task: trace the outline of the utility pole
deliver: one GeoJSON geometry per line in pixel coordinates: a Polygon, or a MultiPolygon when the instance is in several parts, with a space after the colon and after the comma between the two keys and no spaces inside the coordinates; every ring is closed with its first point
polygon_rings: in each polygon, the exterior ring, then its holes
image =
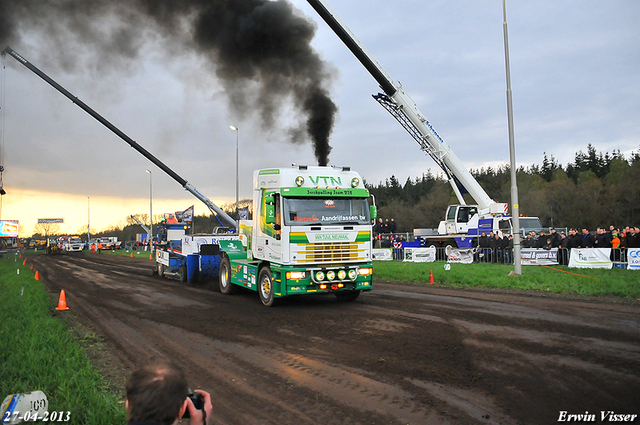
{"type": "Polygon", "coordinates": [[[520,232],[519,215],[518,192],[517,186],[516,175],[515,143],[513,117],[512,94],[511,88],[509,55],[507,22],[506,13],[506,0],[503,0],[503,23],[506,73],[508,125],[511,175],[511,197],[512,207],[514,254],[514,275],[522,275],[521,260],[520,232]]]}

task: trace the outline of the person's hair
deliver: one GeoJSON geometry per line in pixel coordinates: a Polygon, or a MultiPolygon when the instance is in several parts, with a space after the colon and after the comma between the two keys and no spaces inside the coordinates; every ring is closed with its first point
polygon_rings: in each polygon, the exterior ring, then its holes
{"type": "Polygon", "coordinates": [[[126,384],[126,389],[128,404],[127,420],[132,421],[144,421],[162,424],[173,424],[178,416],[180,410],[188,394],[188,386],[186,377],[179,365],[168,359],[152,357],[148,359],[131,374],[126,384]]]}

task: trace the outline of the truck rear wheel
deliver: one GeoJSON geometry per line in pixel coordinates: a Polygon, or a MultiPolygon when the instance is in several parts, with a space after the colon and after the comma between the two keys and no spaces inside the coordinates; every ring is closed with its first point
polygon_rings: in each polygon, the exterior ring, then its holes
{"type": "Polygon", "coordinates": [[[357,289],[357,291],[342,292],[338,292],[335,294],[338,301],[345,302],[351,302],[356,300],[359,296],[361,291],[357,289]]]}
{"type": "Polygon", "coordinates": [[[231,295],[235,293],[237,288],[231,282],[231,271],[230,260],[226,255],[222,258],[219,270],[219,287],[221,293],[227,295],[231,295]]]}
{"type": "Polygon", "coordinates": [[[260,298],[261,302],[266,306],[270,307],[274,305],[275,301],[274,287],[273,286],[272,276],[269,266],[262,268],[259,274],[258,285],[258,291],[260,298]]]}

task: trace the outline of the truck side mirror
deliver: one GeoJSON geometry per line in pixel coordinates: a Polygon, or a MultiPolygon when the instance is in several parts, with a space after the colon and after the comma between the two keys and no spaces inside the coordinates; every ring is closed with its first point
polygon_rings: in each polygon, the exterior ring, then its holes
{"type": "Polygon", "coordinates": [[[377,218],[377,206],[375,205],[371,205],[370,208],[370,215],[372,220],[376,220],[377,218]]]}
{"type": "Polygon", "coordinates": [[[271,224],[275,222],[275,207],[276,206],[267,204],[266,206],[265,204],[265,219],[267,224],[271,224]]]}
{"type": "Polygon", "coordinates": [[[275,222],[275,211],[274,198],[272,193],[268,193],[264,198],[265,204],[265,220],[267,224],[271,224],[275,222]]]}

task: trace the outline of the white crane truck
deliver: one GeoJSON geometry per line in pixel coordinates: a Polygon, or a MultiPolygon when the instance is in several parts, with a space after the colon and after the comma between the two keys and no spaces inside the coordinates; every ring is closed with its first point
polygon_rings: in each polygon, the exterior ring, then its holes
{"type": "MultiPolygon", "coordinates": [[[[460,204],[448,206],[445,216],[445,220],[440,222],[437,233],[425,236],[428,244],[444,246],[449,245],[468,249],[482,232],[511,232],[512,227],[508,204],[495,202],[485,191],[465,167],[450,147],[438,134],[408,94],[399,83],[395,82],[324,0],[308,0],[309,3],[369,72],[379,84],[383,92],[373,96],[409,133],[418,143],[423,151],[433,159],[446,175],[460,204]],[[463,196],[466,191],[476,201],[474,205],[467,204],[463,196]]],[[[535,217],[530,217],[528,221],[530,227],[535,228],[540,227],[539,220],[535,217]]]]}

